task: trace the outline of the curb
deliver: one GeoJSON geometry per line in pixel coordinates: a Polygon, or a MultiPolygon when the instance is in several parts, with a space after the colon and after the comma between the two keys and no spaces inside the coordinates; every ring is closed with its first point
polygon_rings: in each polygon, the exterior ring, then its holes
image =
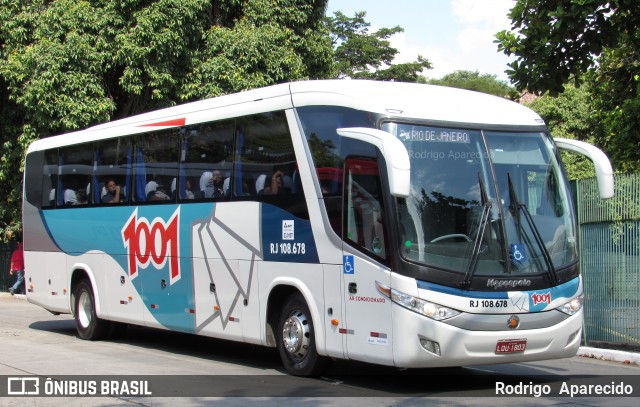
{"type": "Polygon", "coordinates": [[[26,295],[24,294],[16,294],[12,296],[9,292],[0,292],[0,299],[9,298],[26,300],[26,295]]]}
{"type": "Polygon", "coordinates": [[[640,353],[608,349],[588,347],[580,347],[578,351],[577,356],[597,359],[602,360],[619,362],[630,365],[640,365],[640,353]]]}

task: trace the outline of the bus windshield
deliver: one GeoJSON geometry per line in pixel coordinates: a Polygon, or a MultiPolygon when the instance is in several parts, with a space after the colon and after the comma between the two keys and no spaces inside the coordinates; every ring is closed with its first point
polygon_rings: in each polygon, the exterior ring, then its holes
{"type": "Polygon", "coordinates": [[[397,198],[403,248],[402,252],[405,259],[433,268],[460,273],[462,279],[470,279],[475,275],[486,276],[548,274],[552,281],[556,281],[555,271],[574,263],[577,259],[575,227],[571,212],[568,189],[552,142],[545,133],[472,130],[434,127],[401,123],[385,123],[384,129],[399,138],[407,148],[411,163],[411,192],[408,198],[397,198]]]}

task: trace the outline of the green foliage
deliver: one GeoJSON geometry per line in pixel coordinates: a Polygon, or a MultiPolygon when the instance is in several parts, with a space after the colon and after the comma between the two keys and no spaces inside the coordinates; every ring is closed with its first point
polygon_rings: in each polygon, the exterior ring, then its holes
{"type": "Polygon", "coordinates": [[[486,74],[481,74],[477,71],[459,70],[446,75],[439,79],[431,79],[427,83],[438,85],[477,91],[514,100],[519,96],[515,89],[507,83],[497,79],[496,75],[486,74]]]}
{"type": "Polygon", "coordinates": [[[517,60],[510,64],[509,76],[518,88],[533,91],[558,93],[564,91],[564,84],[572,79],[579,83],[583,73],[596,65],[596,58],[604,48],[615,46],[619,35],[627,29],[636,29],[626,15],[636,13],[637,5],[636,0],[572,0],[560,2],[554,2],[546,0],[517,0],[509,15],[512,21],[511,31],[502,31],[496,35],[499,49],[508,55],[515,55],[517,60]]]}
{"type": "Polygon", "coordinates": [[[0,204],[0,233],[5,239],[20,226],[20,201],[23,161],[26,148],[32,140],[183,102],[291,80],[332,77],[334,72],[331,41],[324,20],[327,0],[70,0],[33,0],[26,2],[0,0],[0,132],[2,151],[0,166],[0,187],[7,192],[0,204]]]}
{"type": "Polygon", "coordinates": [[[44,11],[35,4],[31,10],[28,3],[19,18],[30,30],[29,34],[16,27],[19,37],[13,33],[2,31],[3,36],[7,35],[7,41],[3,49],[3,59],[0,65],[0,72],[6,81],[10,97],[18,106],[25,107],[27,122],[43,135],[68,129],[85,126],[98,120],[107,120],[114,107],[102,85],[102,68],[109,57],[109,49],[105,48],[99,33],[103,22],[89,2],[62,0],[51,3],[44,11]]]}
{"type": "Polygon", "coordinates": [[[496,42],[505,54],[517,56],[508,73],[512,81],[518,89],[541,93],[548,92],[553,95],[564,91],[566,83],[573,82],[577,86],[585,82],[589,84],[592,113],[596,121],[603,126],[603,131],[595,135],[593,141],[609,155],[615,169],[620,171],[640,171],[640,29],[640,8],[635,0],[574,0],[559,2],[552,2],[545,0],[517,0],[511,12],[512,30],[498,33],[496,42]]]}
{"type": "Polygon", "coordinates": [[[309,18],[310,6],[287,9],[277,8],[272,0],[250,1],[245,8],[246,13],[233,28],[214,26],[204,33],[203,41],[204,45],[193,62],[193,69],[188,76],[179,96],[184,100],[216,96],[292,80],[327,77],[332,74],[331,45],[327,33],[319,21],[313,21],[309,18]],[[298,25],[284,26],[285,21],[295,21],[298,25]]]}
{"type": "Polygon", "coordinates": [[[620,43],[618,48],[605,50],[599,60],[600,64],[597,70],[592,71],[588,79],[592,89],[591,95],[594,108],[594,118],[603,125],[605,131],[594,140],[609,154],[616,169],[626,172],[640,172],[640,31],[636,29],[634,41],[626,40],[620,43]]]}
{"type": "Polygon", "coordinates": [[[417,60],[409,63],[393,64],[393,60],[399,51],[392,47],[388,40],[392,35],[405,31],[399,26],[388,28],[382,28],[372,34],[369,30],[370,24],[365,20],[366,12],[356,12],[354,17],[348,17],[340,12],[336,12],[333,17],[327,17],[326,22],[335,50],[334,55],[338,78],[390,80],[409,82],[423,82],[427,81],[419,74],[425,69],[431,69],[433,65],[425,58],[419,55],[417,60]]]}
{"type": "MultiPolygon", "coordinates": [[[[594,119],[590,97],[590,93],[586,87],[577,88],[569,84],[563,93],[556,96],[545,95],[534,99],[526,105],[537,112],[545,121],[553,137],[575,139],[591,143],[603,132],[602,126],[594,119]]],[[[561,152],[562,160],[568,175],[569,179],[578,179],[594,177],[595,173],[592,163],[586,158],[580,155],[566,152],[561,152]]]]}
{"type": "Polygon", "coordinates": [[[349,18],[338,12],[333,18],[325,18],[327,0],[32,0],[28,1],[0,0],[0,136],[2,152],[0,163],[0,188],[7,192],[0,202],[0,237],[5,239],[20,226],[20,201],[23,161],[27,146],[33,140],[180,103],[293,80],[345,77],[416,82],[425,82],[422,71],[431,68],[429,61],[420,55],[415,62],[392,64],[398,52],[387,40],[394,34],[402,31],[401,27],[383,28],[371,34],[363,12],[349,18]]]}

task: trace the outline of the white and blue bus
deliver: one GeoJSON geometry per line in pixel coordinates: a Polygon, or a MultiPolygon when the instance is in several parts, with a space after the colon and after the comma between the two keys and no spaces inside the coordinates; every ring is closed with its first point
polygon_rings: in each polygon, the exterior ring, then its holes
{"type": "Polygon", "coordinates": [[[295,375],[318,375],[332,359],[348,359],[404,368],[453,366],[517,362],[575,356],[581,340],[583,313],[583,285],[580,277],[575,215],[558,151],[565,148],[588,156],[595,164],[602,197],[612,196],[613,178],[610,163],[600,150],[579,141],[552,139],[542,119],[526,107],[504,99],[475,92],[418,84],[348,80],[287,83],[160,110],[33,142],[27,152],[24,177],[23,227],[28,300],[54,313],[73,313],[80,339],[100,340],[131,324],[277,347],[287,371],[295,375]]]}

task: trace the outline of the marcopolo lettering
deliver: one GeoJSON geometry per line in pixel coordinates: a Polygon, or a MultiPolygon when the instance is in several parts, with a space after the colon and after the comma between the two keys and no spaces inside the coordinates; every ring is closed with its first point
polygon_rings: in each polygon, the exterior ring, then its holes
{"type": "Polygon", "coordinates": [[[168,259],[169,263],[170,284],[174,283],[180,279],[179,250],[179,238],[178,229],[180,208],[178,207],[167,222],[158,217],[150,221],[144,217],[138,218],[138,208],[136,208],[121,231],[124,245],[127,249],[129,274],[132,279],[136,277],[140,268],[145,269],[151,264],[157,269],[163,269],[168,259]]]}
{"type": "Polygon", "coordinates": [[[487,279],[487,287],[496,289],[505,288],[510,288],[527,287],[532,284],[531,280],[527,279],[509,280],[487,279]]]}

